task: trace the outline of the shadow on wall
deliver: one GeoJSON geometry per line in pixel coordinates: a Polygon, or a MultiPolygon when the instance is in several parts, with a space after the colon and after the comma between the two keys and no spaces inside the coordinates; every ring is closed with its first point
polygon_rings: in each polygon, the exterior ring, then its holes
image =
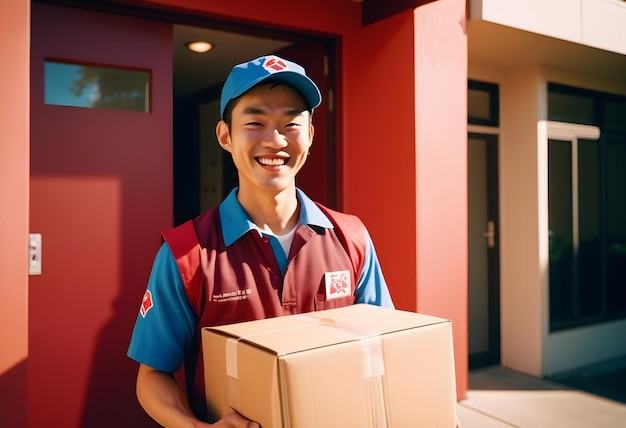
{"type": "Polygon", "coordinates": [[[26,428],[27,402],[26,388],[27,376],[27,360],[23,360],[6,371],[0,374],[0,425],[4,427],[21,428],[26,428]]]}
{"type": "Polygon", "coordinates": [[[136,397],[134,385],[138,368],[138,364],[126,356],[127,349],[135,319],[141,301],[125,303],[129,301],[128,297],[123,298],[119,296],[115,299],[113,315],[100,331],[93,352],[93,358],[89,372],[85,401],[80,427],[84,428],[105,427],[119,427],[123,426],[136,428],[151,427],[160,427],[146,413],[142,411],[136,397]]]}

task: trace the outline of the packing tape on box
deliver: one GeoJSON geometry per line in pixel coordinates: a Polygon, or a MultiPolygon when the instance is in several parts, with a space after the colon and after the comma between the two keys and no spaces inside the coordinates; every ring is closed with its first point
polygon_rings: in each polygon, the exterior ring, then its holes
{"type": "Polygon", "coordinates": [[[227,398],[226,402],[231,408],[236,409],[240,408],[239,403],[240,402],[239,397],[238,360],[237,353],[237,348],[239,339],[229,338],[226,341],[226,363],[227,385],[227,398]]]}
{"type": "Polygon", "coordinates": [[[319,318],[309,315],[303,314],[299,316],[317,320],[318,324],[320,325],[343,330],[359,337],[362,357],[362,376],[365,381],[365,386],[369,404],[368,408],[370,412],[369,418],[370,420],[368,427],[379,428],[383,428],[387,427],[386,409],[384,402],[384,394],[382,381],[382,377],[385,373],[382,340],[381,336],[377,333],[357,328],[342,322],[324,318],[319,318]]]}
{"type": "MultiPolygon", "coordinates": [[[[382,377],[385,373],[384,359],[382,349],[382,339],[380,334],[357,328],[342,322],[305,314],[295,315],[306,324],[314,324],[342,330],[355,335],[360,343],[362,358],[361,357],[362,376],[365,381],[370,411],[371,427],[378,428],[383,428],[387,426],[382,381],[382,377]]],[[[255,334],[236,338],[228,338],[225,345],[226,367],[226,373],[228,378],[227,391],[227,404],[235,409],[239,408],[239,391],[237,347],[240,340],[250,340],[255,334]]],[[[282,397],[284,410],[289,408],[286,404],[287,394],[282,397]]],[[[289,415],[285,415],[285,427],[290,427],[289,415]]],[[[299,326],[284,329],[289,330],[302,328],[304,326],[299,326]]]]}
{"type": "Polygon", "coordinates": [[[320,318],[303,314],[297,316],[303,319],[312,320],[319,325],[342,330],[354,335],[358,337],[361,345],[362,357],[362,372],[363,378],[367,378],[375,376],[383,376],[385,371],[382,349],[382,341],[381,336],[377,333],[357,328],[342,322],[324,318],[320,318]]]}

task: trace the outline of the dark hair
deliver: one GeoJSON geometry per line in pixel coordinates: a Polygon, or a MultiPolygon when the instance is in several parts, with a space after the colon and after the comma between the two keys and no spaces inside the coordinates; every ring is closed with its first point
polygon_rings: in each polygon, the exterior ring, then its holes
{"type": "MultiPolygon", "coordinates": [[[[269,78],[255,85],[243,94],[237,97],[230,100],[225,106],[222,118],[227,125],[229,130],[231,129],[232,117],[232,112],[233,110],[240,100],[242,96],[250,90],[258,86],[270,84],[272,88],[278,86],[284,86],[288,87],[297,92],[300,97],[304,102],[304,98],[305,99],[300,91],[293,85],[283,80],[273,78],[269,78]]],[[[310,119],[312,122],[313,109],[307,107],[307,110],[310,114],[310,119]]]]}

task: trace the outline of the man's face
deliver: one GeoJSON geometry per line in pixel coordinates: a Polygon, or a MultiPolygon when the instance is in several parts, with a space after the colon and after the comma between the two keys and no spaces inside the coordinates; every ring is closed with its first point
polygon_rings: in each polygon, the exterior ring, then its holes
{"type": "Polygon", "coordinates": [[[305,162],[312,142],[314,131],[306,105],[297,92],[288,86],[267,84],[255,87],[242,96],[232,111],[230,131],[225,122],[219,121],[217,128],[217,135],[221,146],[232,154],[233,161],[238,170],[240,190],[257,190],[273,192],[279,192],[295,185],[295,177],[305,162]]]}

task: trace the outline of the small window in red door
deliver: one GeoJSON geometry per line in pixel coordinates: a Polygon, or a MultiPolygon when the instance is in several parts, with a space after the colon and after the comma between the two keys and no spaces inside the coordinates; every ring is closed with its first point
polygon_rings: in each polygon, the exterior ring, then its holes
{"type": "Polygon", "coordinates": [[[99,66],[47,60],[44,66],[44,104],[79,107],[97,109],[113,109],[146,112],[150,111],[149,95],[150,85],[150,72],[143,70],[138,70],[108,66],[99,66]]]}

